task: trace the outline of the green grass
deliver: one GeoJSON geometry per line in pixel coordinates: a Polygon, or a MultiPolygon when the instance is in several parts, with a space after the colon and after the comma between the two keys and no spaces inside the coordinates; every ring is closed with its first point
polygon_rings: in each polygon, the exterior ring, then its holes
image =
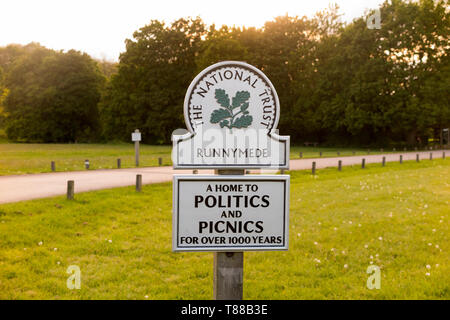
{"type": "MultiPolygon", "coordinates": [[[[432,161],[392,163],[383,168],[378,164],[369,164],[365,170],[358,166],[344,167],[342,172],[332,169],[319,170],[314,178],[308,171],[291,172],[290,233],[290,246],[287,252],[246,252],[244,266],[244,299],[450,299],[450,243],[449,239],[450,199],[450,160],[437,159],[432,161]],[[381,268],[381,290],[369,290],[366,286],[368,275],[366,271],[371,262],[381,268]]],[[[76,201],[68,201],[60,197],[0,205],[0,299],[147,299],[212,299],[213,253],[171,253],[171,210],[172,192],[170,183],[144,186],[142,193],[136,193],[131,187],[76,194],[76,201]],[[66,270],[69,265],[79,265],[82,273],[80,290],[69,290],[66,286],[66,270]]]]}
{"type": "MultiPolygon", "coordinates": [[[[0,175],[5,175],[35,173],[51,172],[50,162],[55,160],[56,171],[68,171],[85,170],[84,165],[85,158],[90,160],[90,170],[101,169],[110,169],[117,168],[117,158],[121,159],[122,168],[135,167],[134,148],[134,144],[36,144],[2,143],[0,139],[0,175]]],[[[322,152],[322,157],[336,157],[339,150],[341,156],[352,156],[354,151],[356,155],[368,154],[367,149],[305,147],[293,146],[291,149],[291,159],[299,159],[299,152],[303,152],[303,158],[312,158],[319,157],[319,153],[322,152]]],[[[171,146],[163,146],[141,145],[140,150],[140,166],[158,166],[158,158],[162,158],[162,165],[172,165],[171,156],[171,146]]],[[[371,154],[381,153],[371,151],[371,154]]]]}
{"type": "MultiPolygon", "coordinates": [[[[66,171],[85,170],[84,165],[85,158],[90,161],[90,169],[106,169],[117,168],[117,159],[121,158],[121,168],[135,167],[134,144],[23,144],[11,143],[9,144],[0,144],[0,175],[35,173],[47,172],[51,171],[50,161],[55,161],[56,171],[66,171]]],[[[140,145],[140,166],[158,166],[158,157],[162,157],[163,165],[171,165],[171,146],[162,146],[140,145]]]]}

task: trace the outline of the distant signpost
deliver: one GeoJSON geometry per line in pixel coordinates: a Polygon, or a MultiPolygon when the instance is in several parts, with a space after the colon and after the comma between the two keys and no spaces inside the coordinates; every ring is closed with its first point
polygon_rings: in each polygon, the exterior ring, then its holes
{"type": "Polygon", "coordinates": [[[173,181],[173,251],[214,251],[214,299],[243,299],[243,252],[259,250],[288,250],[289,203],[290,175],[244,175],[249,168],[289,169],[289,136],[279,136],[277,128],[280,112],[278,96],[270,80],[258,69],[244,62],[226,61],[207,67],[193,80],[186,93],[184,104],[184,115],[188,133],[178,131],[172,136],[173,144],[172,160],[175,169],[215,169],[216,175],[175,175],[173,181]]]}
{"type": "Polygon", "coordinates": [[[132,140],[135,144],[135,164],[137,168],[139,165],[139,144],[141,140],[141,134],[138,129],[134,129],[136,130],[132,133],[132,140]]]}

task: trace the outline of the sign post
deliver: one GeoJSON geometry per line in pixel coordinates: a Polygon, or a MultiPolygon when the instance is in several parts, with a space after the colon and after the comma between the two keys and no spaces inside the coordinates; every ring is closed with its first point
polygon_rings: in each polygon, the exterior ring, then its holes
{"type": "Polygon", "coordinates": [[[173,251],[208,251],[214,253],[214,299],[243,300],[243,268],[245,251],[271,251],[288,249],[290,175],[244,175],[248,169],[289,169],[289,136],[279,136],[277,128],[280,111],[278,96],[270,80],[258,69],[243,62],[227,61],[212,65],[201,72],[192,82],[187,91],[184,103],[184,115],[188,132],[176,130],[172,136],[173,145],[172,158],[174,169],[215,169],[215,175],[175,175],[173,181],[173,251]]]}
{"type": "MultiPolygon", "coordinates": [[[[213,273],[213,300],[243,300],[243,276],[244,254],[243,252],[214,252],[213,273]]],[[[236,170],[216,170],[217,175],[244,175],[246,170],[238,169],[236,170]]]]}
{"type": "Polygon", "coordinates": [[[141,140],[141,134],[138,129],[134,129],[136,130],[132,133],[132,141],[134,141],[135,145],[135,164],[137,168],[139,165],[139,144],[141,140]]]}

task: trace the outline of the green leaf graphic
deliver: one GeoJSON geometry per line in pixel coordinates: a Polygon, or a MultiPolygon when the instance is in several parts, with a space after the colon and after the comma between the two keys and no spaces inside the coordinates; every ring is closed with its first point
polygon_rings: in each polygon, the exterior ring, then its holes
{"type": "Polygon", "coordinates": [[[244,115],[238,118],[234,121],[232,126],[238,128],[244,128],[249,126],[252,122],[252,116],[248,115],[244,115]]]}
{"type": "Polygon", "coordinates": [[[235,108],[239,107],[240,106],[248,100],[250,96],[250,93],[247,91],[238,91],[235,96],[232,100],[232,107],[235,108]]]}
{"type": "Polygon", "coordinates": [[[222,120],[224,121],[220,122],[220,127],[222,128],[226,126],[228,127],[228,125],[229,127],[228,120],[222,120]]]}
{"type": "Polygon", "coordinates": [[[213,123],[217,123],[224,119],[232,117],[231,112],[226,109],[217,109],[212,112],[210,122],[213,123]]]}
{"type": "Polygon", "coordinates": [[[215,97],[218,103],[223,107],[228,109],[230,105],[230,102],[228,94],[227,95],[224,89],[216,89],[215,92],[215,97]]]}
{"type": "Polygon", "coordinates": [[[216,101],[220,104],[220,108],[213,111],[210,118],[210,123],[219,123],[220,127],[222,128],[226,127],[232,130],[232,128],[245,128],[251,125],[253,118],[249,114],[248,107],[249,109],[249,103],[250,93],[247,91],[238,91],[235,96],[232,100],[232,104],[230,107],[230,100],[228,95],[224,89],[215,89],[215,95],[216,101]],[[237,108],[241,108],[236,112],[232,111],[237,108]],[[237,116],[242,115],[239,117],[237,116]]]}
{"type": "Polygon", "coordinates": [[[249,105],[249,103],[247,102],[241,105],[241,111],[244,112],[248,109],[249,105]]]}

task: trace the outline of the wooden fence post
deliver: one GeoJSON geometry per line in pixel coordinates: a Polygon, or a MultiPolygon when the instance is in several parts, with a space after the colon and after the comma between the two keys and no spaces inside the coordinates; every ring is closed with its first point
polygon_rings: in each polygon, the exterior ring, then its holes
{"type": "Polygon", "coordinates": [[[342,160],[339,160],[338,163],[338,171],[341,171],[342,169],[342,160]]]}
{"type": "Polygon", "coordinates": [[[399,158],[399,163],[402,164],[402,163],[403,158],[401,154],[399,158]]]}
{"type": "Polygon", "coordinates": [[[67,200],[73,200],[74,198],[74,181],[72,180],[68,180],[67,183],[67,200]]]}
{"type": "Polygon", "coordinates": [[[419,159],[419,154],[416,154],[416,162],[417,162],[421,161],[419,159]]]}
{"type": "Polygon", "coordinates": [[[384,167],[385,166],[386,158],[387,157],[383,156],[382,161],[382,166],[384,167]]]}
{"type": "Polygon", "coordinates": [[[142,188],[142,176],[141,174],[137,174],[136,177],[136,190],[137,192],[141,192],[142,188]]]}
{"type": "Polygon", "coordinates": [[[121,167],[121,160],[119,157],[117,160],[117,168],[120,169],[121,167]]]}
{"type": "Polygon", "coordinates": [[[55,161],[51,161],[51,171],[54,172],[55,170],[55,161]]]}
{"type": "Polygon", "coordinates": [[[316,167],[316,162],[312,162],[312,175],[315,175],[316,167]]]}
{"type": "Polygon", "coordinates": [[[158,159],[158,165],[161,166],[162,164],[162,159],[160,156],[158,159]]]}

